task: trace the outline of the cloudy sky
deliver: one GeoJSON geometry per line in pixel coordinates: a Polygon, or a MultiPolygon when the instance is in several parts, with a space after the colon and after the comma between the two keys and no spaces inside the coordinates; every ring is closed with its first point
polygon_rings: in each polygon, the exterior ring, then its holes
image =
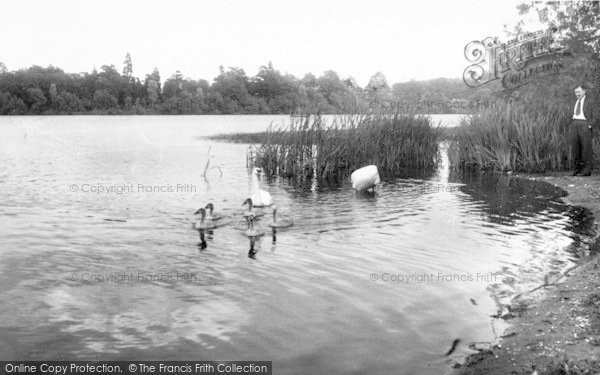
{"type": "Polygon", "coordinates": [[[70,0],[0,0],[0,62],[4,62],[10,71],[33,65],[57,66],[68,72],[89,72],[95,67],[114,64],[120,71],[127,51],[132,55],[134,75],[142,78],[157,66],[164,80],[179,69],[187,78],[212,80],[218,73],[220,65],[242,67],[248,75],[255,75],[262,64],[272,61],[276,69],[302,77],[307,71],[319,75],[330,68],[344,77],[353,76],[362,87],[375,72],[382,71],[391,83],[440,77],[460,77],[467,63],[463,55],[464,45],[473,40],[493,36],[504,38],[503,24],[514,25],[518,19],[516,7],[520,0],[499,1],[469,0],[447,1],[414,0],[409,1],[359,0],[334,1],[314,0],[198,0],[192,1],[112,0],[92,1],[70,0]]]}

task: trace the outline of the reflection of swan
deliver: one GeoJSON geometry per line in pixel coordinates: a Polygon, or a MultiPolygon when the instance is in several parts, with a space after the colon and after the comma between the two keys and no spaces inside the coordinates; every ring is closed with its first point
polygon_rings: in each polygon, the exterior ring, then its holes
{"type": "Polygon", "coordinates": [[[208,220],[212,220],[214,221],[219,220],[223,217],[221,215],[213,213],[214,207],[215,206],[211,203],[208,203],[204,208],[208,210],[207,219],[208,220]]]}
{"type": "Polygon", "coordinates": [[[203,208],[199,208],[194,214],[196,217],[195,228],[199,230],[213,229],[215,226],[214,222],[211,220],[206,220],[206,210],[203,208]],[[198,216],[199,215],[202,217],[198,218],[198,216]]]}
{"type": "Polygon", "coordinates": [[[266,233],[265,232],[259,229],[254,228],[254,222],[255,216],[251,214],[246,217],[248,227],[244,233],[247,236],[252,238],[262,236],[266,233]]]}
{"type": "Polygon", "coordinates": [[[198,244],[199,250],[203,250],[207,248],[207,243],[205,239],[204,230],[199,230],[200,236],[200,241],[202,241],[198,244]]]}
{"type": "Polygon", "coordinates": [[[271,195],[266,191],[261,189],[258,177],[258,175],[263,171],[259,168],[253,168],[251,176],[252,180],[252,190],[253,192],[251,198],[254,205],[258,207],[263,206],[270,206],[273,202],[271,195]]]}
{"type": "Polygon", "coordinates": [[[248,204],[248,211],[244,212],[243,216],[247,218],[248,216],[259,217],[265,215],[263,214],[265,213],[256,211],[253,207],[254,207],[253,201],[251,198],[247,198],[243,203],[242,206],[248,204]]]}
{"type": "Polygon", "coordinates": [[[352,188],[360,192],[374,187],[381,182],[377,167],[374,165],[369,165],[354,171],[351,175],[352,188]]]}
{"type": "Polygon", "coordinates": [[[288,218],[281,218],[281,216],[278,220],[277,216],[276,211],[277,213],[277,207],[273,205],[273,216],[272,220],[268,225],[273,228],[284,228],[289,227],[293,225],[293,220],[288,218]]]}

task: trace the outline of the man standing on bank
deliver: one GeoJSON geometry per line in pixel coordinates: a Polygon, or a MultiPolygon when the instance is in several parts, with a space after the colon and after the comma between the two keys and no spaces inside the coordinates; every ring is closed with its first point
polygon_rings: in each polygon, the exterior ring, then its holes
{"type": "Polygon", "coordinates": [[[592,106],[591,100],[586,95],[586,88],[582,85],[575,87],[575,95],[577,99],[573,109],[572,121],[569,128],[569,142],[571,146],[572,156],[575,163],[575,171],[573,176],[590,176],[592,169],[592,126],[594,122],[592,106]]]}

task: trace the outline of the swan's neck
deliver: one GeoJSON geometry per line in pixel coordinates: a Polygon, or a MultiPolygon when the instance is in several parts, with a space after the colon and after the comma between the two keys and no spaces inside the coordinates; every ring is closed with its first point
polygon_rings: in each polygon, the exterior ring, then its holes
{"type": "Polygon", "coordinates": [[[273,222],[276,222],[277,218],[276,220],[276,210],[273,210],[273,222]]]}
{"type": "Polygon", "coordinates": [[[257,192],[260,188],[260,184],[258,178],[259,177],[255,174],[252,174],[252,183],[253,187],[257,192]]]}

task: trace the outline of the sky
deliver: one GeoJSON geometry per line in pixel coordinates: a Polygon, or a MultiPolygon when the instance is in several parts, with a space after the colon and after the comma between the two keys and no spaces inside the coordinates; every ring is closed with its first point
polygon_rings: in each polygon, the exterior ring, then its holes
{"type": "Polygon", "coordinates": [[[456,0],[452,1],[410,0],[356,0],[336,1],[314,0],[171,0],[167,1],[139,0],[0,0],[0,59],[11,71],[35,65],[58,67],[69,73],[91,72],[94,67],[113,64],[121,72],[126,53],[131,53],[134,76],[142,78],[157,66],[164,81],[179,69],[186,78],[212,80],[219,74],[219,66],[243,68],[247,75],[254,76],[261,66],[271,61],[276,69],[300,78],[310,72],[318,76],[327,70],[335,70],[342,78],[353,77],[363,87],[374,73],[382,72],[390,83],[445,77],[460,77],[468,64],[463,54],[466,43],[495,35],[505,40],[504,25],[514,25],[519,19],[516,7],[522,0],[456,0]]]}

